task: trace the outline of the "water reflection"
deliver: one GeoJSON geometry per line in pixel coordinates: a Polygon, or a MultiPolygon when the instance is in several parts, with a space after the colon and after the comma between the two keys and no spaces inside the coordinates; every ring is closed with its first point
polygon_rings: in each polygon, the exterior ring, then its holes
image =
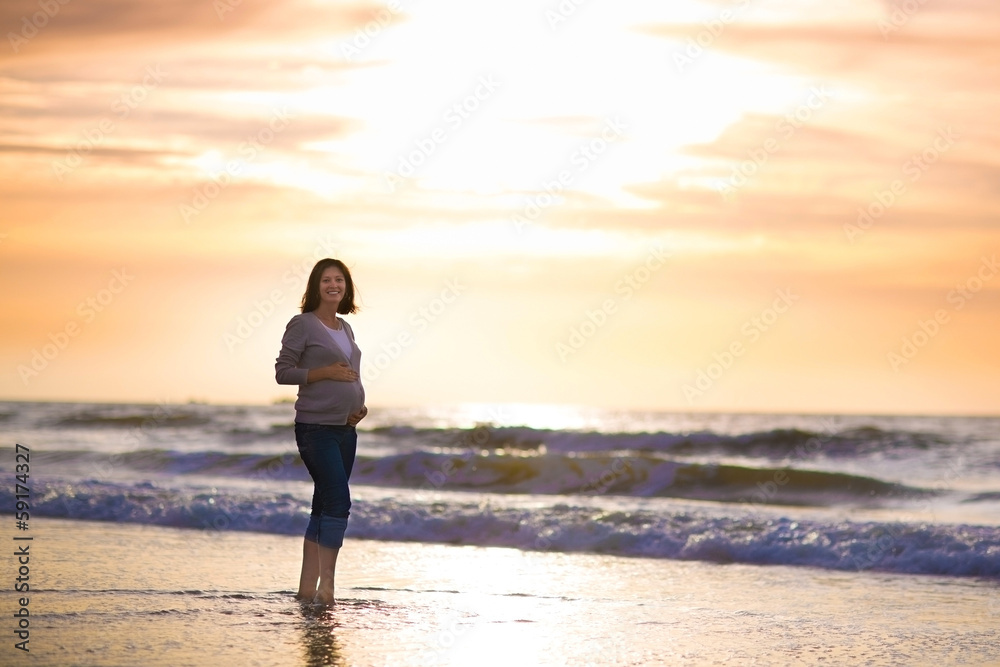
{"type": "Polygon", "coordinates": [[[302,624],[302,645],[304,664],[310,667],[347,667],[347,662],[343,655],[343,649],[335,634],[336,629],[339,625],[336,617],[337,607],[326,607],[309,604],[301,604],[302,624]]]}

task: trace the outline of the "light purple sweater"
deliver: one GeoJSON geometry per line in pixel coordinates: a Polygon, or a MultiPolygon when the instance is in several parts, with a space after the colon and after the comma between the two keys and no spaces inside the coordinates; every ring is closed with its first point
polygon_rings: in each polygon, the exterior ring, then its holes
{"type": "Polygon", "coordinates": [[[295,421],[300,423],[345,425],[349,415],[364,407],[365,393],[360,378],[360,366],[361,352],[355,341],[352,329],[343,319],[337,318],[346,331],[351,343],[352,350],[349,360],[322,323],[312,311],[294,316],[288,323],[281,342],[282,346],[275,364],[276,383],[299,385],[298,398],[295,404],[296,416],[295,421]],[[338,362],[345,362],[359,374],[359,379],[352,382],[325,380],[307,383],[308,370],[330,365],[338,362]]]}

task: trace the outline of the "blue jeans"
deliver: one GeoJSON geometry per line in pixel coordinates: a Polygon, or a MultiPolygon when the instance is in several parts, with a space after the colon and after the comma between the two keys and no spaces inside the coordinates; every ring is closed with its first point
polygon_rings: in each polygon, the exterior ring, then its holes
{"type": "Polygon", "coordinates": [[[295,422],[296,443],[300,455],[315,484],[309,523],[304,538],[326,548],[338,548],[342,546],[351,504],[348,482],[356,456],[357,432],[353,426],[340,425],[307,424],[295,422]]]}

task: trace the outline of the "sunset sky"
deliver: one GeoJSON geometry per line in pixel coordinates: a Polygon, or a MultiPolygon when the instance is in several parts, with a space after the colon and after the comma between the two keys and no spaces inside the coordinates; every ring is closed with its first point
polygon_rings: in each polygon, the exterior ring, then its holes
{"type": "Polygon", "coordinates": [[[274,383],[273,366],[285,324],[296,312],[309,268],[320,257],[339,257],[352,268],[363,310],[349,317],[364,355],[369,406],[505,402],[694,411],[1000,413],[1000,5],[982,0],[942,2],[804,1],[671,2],[394,0],[387,4],[314,1],[191,0],[163,3],[130,0],[12,1],[0,4],[0,263],[0,398],[43,400],[269,402],[295,393],[274,383]]]}

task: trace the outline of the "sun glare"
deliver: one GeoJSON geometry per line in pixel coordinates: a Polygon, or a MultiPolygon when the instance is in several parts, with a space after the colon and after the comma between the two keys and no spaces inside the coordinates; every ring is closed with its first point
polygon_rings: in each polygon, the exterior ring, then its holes
{"type": "MultiPolygon", "coordinates": [[[[649,208],[656,204],[628,193],[629,184],[655,182],[691,168],[700,161],[684,153],[685,146],[710,143],[746,113],[780,113],[792,103],[801,86],[791,76],[747,60],[718,53],[705,53],[689,71],[677,66],[676,55],[684,53],[685,42],[644,33],[635,27],[640,15],[648,21],[650,10],[580,12],[571,30],[547,25],[534,3],[483,18],[468,15],[468,8],[456,3],[442,3],[388,25],[356,58],[368,67],[338,76],[344,85],[320,85],[295,96],[300,113],[365,119],[360,131],[311,143],[308,148],[343,158],[381,177],[368,180],[370,194],[392,194],[409,187],[426,194],[462,192],[480,194],[542,191],[551,186],[597,198],[619,208],[649,208]],[[443,20],[501,21],[488,32],[438,30],[443,20]],[[503,21],[519,22],[516,49],[504,38],[503,21]],[[364,91],[350,92],[354,81],[365,83],[364,91]]],[[[282,180],[323,195],[331,191],[329,178],[303,177],[282,180]]],[[[695,20],[699,14],[687,6],[676,10],[658,10],[664,21],[695,20]]],[[[327,41],[311,50],[335,55],[346,40],[327,41]]]]}

